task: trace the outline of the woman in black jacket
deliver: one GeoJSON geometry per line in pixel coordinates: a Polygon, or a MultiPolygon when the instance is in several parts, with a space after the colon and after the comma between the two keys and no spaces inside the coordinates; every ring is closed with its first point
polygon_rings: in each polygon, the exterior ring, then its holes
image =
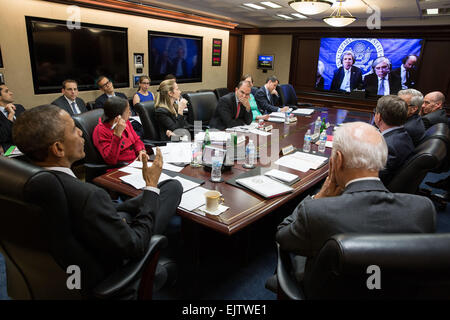
{"type": "Polygon", "coordinates": [[[175,135],[174,131],[180,128],[184,128],[187,124],[183,115],[183,111],[186,107],[187,103],[186,99],[181,98],[181,92],[179,89],[177,84],[174,79],[162,81],[157,92],[155,104],[155,115],[160,129],[161,139],[165,140],[169,140],[171,136],[175,135]]]}

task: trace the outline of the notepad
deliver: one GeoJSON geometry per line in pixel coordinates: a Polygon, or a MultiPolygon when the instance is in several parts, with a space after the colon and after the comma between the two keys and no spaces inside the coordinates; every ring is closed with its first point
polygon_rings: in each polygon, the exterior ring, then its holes
{"type": "Polygon", "coordinates": [[[209,190],[202,187],[197,187],[193,189],[184,193],[183,193],[181,201],[179,205],[179,207],[180,207],[188,211],[192,211],[197,208],[205,204],[206,202],[205,196],[204,194],[209,190]]]}
{"type": "Polygon", "coordinates": [[[311,115],[315,110],[316,109],[303,108],[299,108],[295,110],[292,113],[295,115],[311,115]]]}
{"type": "Polygon", "coordinates": [[[290,154],[286,156],[282,157],[275,162],[275,164],[287,167],[296,170],[303,172],[306,172],[311,169],[316,169],[318,168],[328,161],[328,157],[319,156],[307,153],[301,152],[295,152],[294,154],[290,154]]]}
{"type": "Polygon", "coordinates": [[[266,172],[265,171],[264,175],[271,177],[290,184],[294,182],[295,181],[300,179],[298,175],[293,174],[285,172],[280,170],[274,169],[271,170],[266,172]]]}
{"type": "Polygon", "coordinates": [[[268,120],[267,121],[280,123],[284,123],[285,119],[284,118],[274,117],[270,116],[268,120]]]}
{"type": "Polygon", "coordinates": [[[237,183],[249,189],[266,198],[271,198],[279,196],[287,193],[292,192],[293,188],[290,187],[280,182],[275,181],[275,180],[263,175],[256,175],[258,176],[247,177],[249,178],[236,179],[237,183]]]}

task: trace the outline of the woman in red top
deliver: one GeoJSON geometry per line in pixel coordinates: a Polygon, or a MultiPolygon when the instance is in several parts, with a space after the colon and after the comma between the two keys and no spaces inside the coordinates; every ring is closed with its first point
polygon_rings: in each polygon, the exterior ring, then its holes
{"type": "Polygon", "coordinates": [[[93,135],[93,142],[107,164],[115,164],[119,162],[125,162],[132,163],[137,157],[142,161],[142,156],[148,157],[143,143],[134,130],[129,120],[131,113],[129,105],[127,100],[117,97],[111,97],[104,103],[104,114],[95,128],[93,135]]]}

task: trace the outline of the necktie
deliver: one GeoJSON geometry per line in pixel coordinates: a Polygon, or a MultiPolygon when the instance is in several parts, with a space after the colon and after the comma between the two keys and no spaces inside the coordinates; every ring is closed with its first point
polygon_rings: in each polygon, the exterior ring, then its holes
{"type": "Polygon", "coordinates": [[[72,109],[74,114],[78,114],[78,113],[75,102],[73,102],[71,103],[72,109]]]}
{"type": "Polygon", "coordinates": [[[237,112],[235,118],[236,120],[238,117],[240,112],[240,108],[241,104],[240,101],[237,106],[237,112]]]}
{"type": "Polygon", "coordinates": [[[381,81],[378,91],[378,95],[384,95],[385,90],[384,86],[384,82],[385,78],[382,78],[381,81]]]}

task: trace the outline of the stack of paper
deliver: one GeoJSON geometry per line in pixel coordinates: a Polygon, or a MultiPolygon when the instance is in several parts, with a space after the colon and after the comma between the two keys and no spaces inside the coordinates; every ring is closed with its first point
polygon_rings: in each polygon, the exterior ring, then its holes
{"type": "Polygon", "coordinates": [[[273,117],[271,115],[267,121],[280,123],[284,123],[285,120],[283,116],[283,118],[277,117],[273,117]]]}
{"type": "MultiPolygon", "coordinates": [[[[223,131],[209,131],[209,134],[211,142],[226,142],[228,137],[230,137],[230,133],[223,131]]],[[[196,140],[198,141],[202,141],[204,140],[205,132],[198,132],[195,137],[196,140]]]]}
{"type": "MultiPolygon", "coordinates": [[[[183,142],[177,143],[167,143],[167,145],[159,147],[161,151],[163,158],[164,163],[188,163],[191,161],[192,153],[192,147],[190,142],[187,143],[183,142]]],[[[154,153],[156,153],[156,147],[153,147],[154,153]]]]}
{"type": "MultiPolygon", "coordinates": [[[[163,169],[164,169],[175,172],[180,172],[185,167],[177,166],[173,165],[169,163],[163,162],[163,169]]],[[[140,169],[142,169],[142,162],[138,160],[136,160],[130,164],[129,164],[128,168],[129,167],[140,169]]],[[[120,168],[119,171],[123,171],[125,172],[132,173],[134,172],[129,171],[125,171],[128,170],[129,169],[124,169],[128,167],[120,168]]],[[[152,162],[148,162],[148,166],[150,167],[152,166],[152,162]]]]}
{"type": "Polygon", "coordinates": [[[184,193],[183,193],[181,201],[179,205],[179,207],[180,207],[187,210],[188,211],[192,211],[197,208],[205,204],[206,204],[205,193],[209,190],[202,187],[198,187],[191,190],[184,193]]]}
{"type": "Polygon", "coordinates": [[[266,198],[270,198],[278,196],[290,192],[294,189],[284,184],[276,181],[275,180],[263,175],[254,176],[240,179],[236,179],[236,182],[261,195],[266,198]]]}
{"type": "MultiPolygon", "coordinates": [[[[137,173],[133,173],[129,175],[121,177],[120,178],[122,181],[131,185],[135,188],[137,189],[141,189],[145,187],[146,185],[145,181],[142,176],[141,172],[137,173]]],[[[173,179],[178,180],[181,184],[183,188],[183,192],[185,192],[199,186],[199,184],[194,182],[177,176],[178,177],[173,177],[173,178],[163,173],[161,173],[158,183],[169,179],[173,179]]]]}
{"type": "Polygon", "coordinates": [[[299,108],[295,110],[292,113],[295,115],[310,115],[316,110],[314,109],[303,108],[299,108]]]}
{"type": "Polygon", "coordinates": [[[265,172],[264,175],[268,176],[287,183],[293,183],[294,181],[299,179],[299,176],[289,173],[275,169],[272,169],[272,170],[265,172]]]}
{"type": "Polygon", "coordinates": [[[275,164],[287,167],[296,170],[303,172],[307,172],[310,169],[316,169],[326,162],[328,158],[321,156],[314,155],[307,153],[301,152],[298,152],[282,157],[275,162],[275,164]]]}

